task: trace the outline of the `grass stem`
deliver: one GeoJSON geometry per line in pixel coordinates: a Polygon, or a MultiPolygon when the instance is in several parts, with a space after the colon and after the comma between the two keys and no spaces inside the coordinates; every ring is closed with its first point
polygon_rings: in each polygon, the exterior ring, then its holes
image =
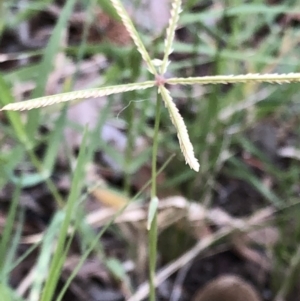
{"type": "MultiPolygon", "coordinates": [[[[150,301],[155,301],[155,282],[154,284],[156,266],[157,248],[157,213],[156,211],[150,228],[149,235],[149,267],[150,289],[150,301]]],[[[154,132],[153,142],[152,157],[152,176],[151,195],[151,199],[155,199],[157,190],[156,187],[157,163],[158,139],[159,128],[161,111],[161,101],[162,103],[161,95],[157,94],[156,109],[155,121],[154,132]]]]}

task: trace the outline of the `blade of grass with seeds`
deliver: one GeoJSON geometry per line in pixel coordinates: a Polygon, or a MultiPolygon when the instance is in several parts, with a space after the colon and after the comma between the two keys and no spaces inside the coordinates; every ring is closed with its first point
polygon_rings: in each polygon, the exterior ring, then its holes
{"type": "Polygon", "coordinates": [[[47,106],[60,103],[65,102],[81,99],[93,98],[126,92],[136,90],[146,89],[155,86],[155,81],[145,81],[147,82],[129,84],[112,86],[100,88],[82,90],[64,93],[47,96],[42,97],[21,102],[6,104],[0,111],[9,110],[16,111],[29,110],[33,109],[47,106]]]}
{"type": "Polygon", "coordinates": [[[294,73],[280,74],[275,73],[271,74],[256,74],[234,75],[226,75],[206,76],[200,77],[178,78],[171,78],[166,80],[167,83],[173,85],[179,84],[183,85],[206,84],[222,84],[237,83],[260,82],[275,83],[279,84],[295,82],[300,82],[300,73],[294,73]]]}
{"type": "Polygon", "coordinates": [[[155,75],[157,74],[157,72],[147,51],[144,45],[129,16],[127,12],[122,4],[119,0],[111,0],[111,2],[115,8],[123,23],[134,42],[143,59],[147,65],[149,72],[155,75]]]}
{"type": "Polygon", "coordinates": [[[185,158],[187,164],[193,169],[198,172],[200,166],[197,159],[195,157],[194,153],[193,146],[190,141],[186,126],[177,108],[170,95],[170,92],[164,87],[160,85],[159,89],[166,106],[169,112],[171,120],[177,130],[177,134],[181,150],[185,158]]]}
{"type": "Polygon", "coordinates": [[[175,31],[178,23],[179,17],[179,15],[182,11],[181,4],[182,6],[182,1],[180,0],[174,0],[172,4],[171,16],[170,19],[168,28],[167,28],[165,41],[164,56],[160,70],[161,74],[163,74],[166,72],[169,62],[169,56],[173,51],[173,47],[172,49],[173,42],[175,35],[175,31]]]}

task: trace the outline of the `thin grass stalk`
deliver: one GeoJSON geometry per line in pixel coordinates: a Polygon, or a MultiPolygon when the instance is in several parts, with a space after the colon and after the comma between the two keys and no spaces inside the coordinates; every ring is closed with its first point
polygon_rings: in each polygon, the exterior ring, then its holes
{"type": "MultiPolygon", "coordinates": [[[[128,126],[127,129],[127,142],[125,154],[125,161],[124,159],[125,166],[125,170],[124,189],[125,192],[129,197],[130,193],[131,173],[130,168],[132,160],[132,153],[134,149],[135,138],[134,121],[135,103],[134,101],[130,103],[126,116],[128,126]]],[[[133,92],[132,96],[134,96],[134,90],[133,92]]]]}
{"type": "Polygon", "coordinates": [[[4,269],[6,258],[7,260],[7,253],[8,253],[11,242],[10,241],[13,234],[14,223],[17,212],[18,205],[18,201],[20,197],[20,193],[21,189],[20,186],[16,186],[10,207],[7,216],[4,226],[4,229],[2,230],[0,244],[0,254],[2,259],[3,259],[0,263],[0,279],[3,281],[6,277],[5,273],[8,272],[4,269]]]}
{"type": "MultiPolygon", "coordinates": [[[[156,297],[155,288],[155,276],[156,268],[157,246],[157,213],[156,211],[150,228],[149,235],[149,263],[150,297],[149,301],[155,301],[156,297]]],[[[152,172],[151,195],[151,200],[156,198],[157,189],[156,185],[157,167],[157,162],[158,140],[159,126],[160,122],[161,110],[161,106],[162,100],[161,95],[157,93],[156,110],[155,121],[153,142],[152,157],[152,172]]]]}
{"type": "Polygon", "coordinates": [[[155,301],[156,299],[155,277],[156,268],[157,249],[157,213],[155,213],[155,215],[151,224],[151,227],[149,233],[149,271],[150,291],[149,300],[151,301],[155,301]]]}
{"type": "Polygon", "coordinates": [[[80,67],[79,69],[79,67],[84,58],[85,52],[87,48],[88,38],[92,24],[92,23],[95,19],[95,15],[93,15],[93,10],[96,6],[98,1],[94,0],[90,1],[87,5],[87,10],[86,8],[87,16],[86,21],[84,24],[83,31],[81,37],[81,42],[78,50],[75,74],[71,77],[71,81],[70,86],[73,90],[75,83],[79,76],[80,67]]]}
{"type": "Polygon", "coordinates": [[[300,245],[299,245],[291,260],[290,265],[283,281],[281,287],[276,296],[274,300],[277,301],[282,301],[286,300],[286,296],[287,296],[292,286],[295,282],[296,274],[300,264],[300,245]]]}

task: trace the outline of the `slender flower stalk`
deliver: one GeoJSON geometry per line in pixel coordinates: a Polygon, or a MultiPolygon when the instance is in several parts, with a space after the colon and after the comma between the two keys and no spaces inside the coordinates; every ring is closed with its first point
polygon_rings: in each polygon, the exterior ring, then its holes
{"type": "MultiPolygon", "coordinates": [[[[158,238],[157,229],[157,211],[155,210],[152,219],[151,217],[149,236],[149,267],[150,289],[150,301],[155,301],[155,282],[154,284],[156,267],[157,249],[157,236],[158,238]]],[[[158,139],[160,119],[161,113],[161,95],[157,94],[156,109],[154,131],[153,143],[152,154],[152,161],[151,194],[151,202],[156,202],[157,200],[156,194],[157,194],[156,184],[157,168],[158,139]]]]}

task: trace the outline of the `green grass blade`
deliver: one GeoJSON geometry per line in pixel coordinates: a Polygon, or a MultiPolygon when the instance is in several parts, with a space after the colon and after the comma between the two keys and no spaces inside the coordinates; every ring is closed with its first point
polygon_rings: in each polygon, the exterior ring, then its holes
{"type": "MultiPolygon", "coordinates": [[[[24,128],[23,122],[22,122],[20,114],[15,112],[7,112],[6,114],[14,130],[14,132],[18,140],[23,143],[26,147],[30,148],[30,144],[28,139],[27,134],[24,128]]],[[[2,106],[8,105],[13,102],[13,97],[9,88],[2,75],[0,73],[0,102],[2,106]]]]}
{"type": "MultiPolygon", "coordinates": [[[[289,71],[293,67],[299,63],[295,57],[285,56],[278,61],[278,57],[271,54],[268,55],[255,52],[251,49],[243,48],[243,51],[238,51],[234,48],[226,48],[221,51],[215,46],[201,44],[196,47],[190,43],[185,43],[177,41],[174,41],[173,45],[174,51],[183,54],[191,54],[204,55],[211,59],[207,61],[214,61],[217,54],[221,58],[225,60],[239,61],[244,62],[248,61],[267,64],[278,64],[278,63],[290,66],[289,71]]],[[[159,50],[163,51],[164,48],[162,44],[159,50]]],[[[203,58],[199,57],[199,65],[203,59],[203,58]]],[[[178,65],[178,62],[173,62],[178,65]]],[[[171,64],[170,69],[172,68],[171,64]]],[[[202,61],[204,63],[206,62],[202,61]]]]}
{"type": "MultiPolygon", "coordinates": [[[[17,210],[20,193],[20,188],[16,187],[14,193],[10,207],[9,211],[6,217],[6,220],[3,232],[1,233],[0,250],[0,258],[3,258],[0,262],[0,268],[1,274],[4,270],[3,267],[6,261],[7,260],[3,260],[6,258],[11,239],[17,210]]],[[[4,275],[0,275],[2,279],[4,275]]]]}
{"type": "Polygon", "coordinates": [[[51,301],[58,282],[66,254],[65,249],[65,245],[68,233],[68,231],[72,218],[74,214],[81,190],[84,184],[84,170],[86,162],[87,154],[87,131],[85,131],[80,149],[74,174],[67,203],[65,210],[65,217],[59,232],[59,235],[55,252],[52,260],[48,277],[44,287],[40,301],[51,301]]]}
{"type": "Polygon", "coordinates": [[[28,248],[28,250],[16,259],[14,261],[10,266],[8,273],[10,273],[26,258],[37,248],[38,248],[41,242],[39,241],[28,248]]]}
{"type": "Polygon", "coordinates": [[[53,246],[55,245],[56,241],[56,237],[60,229],[64,216],[64,215],[60,210],[54,217],[51,223],[43,237],[43,241],[41,249],[37,263],[34,270],[34,274],[33,281],[30,292],[29,297],[29,301],[38,301],[40,297],[44,282],[47,276],[52,255],[53,246]]]}
{"type": "MultiPolygon", "coordinates": [[[[67,23],[72,12],[75,0],[68,0],[62,11],[58,21],[54,29],[45,51],[43,58],[38,71],[39,75],[36,82],[36,87],[32,94],[32,98],[38,97],[44,94],[48,78],[53,69],[53,63],[58,52],[59,52],[62,35],[67,25],[67,23]]],[[[33,138],[39,125],[39,110],[31,112],[28,116],[28,121],[26,126],[28,134],[30,132],[30,138],[34,139],[33,138]]]]}
{"type": "Polygon", "coordinates": [[[24,223],[24,211],[22,208],[19,212],[19,217],[17,220],[15,233],[10,237],[11,242],[10,243],[10,247],[6,255],[3,271],[3,274],[5,278],[4,281],[9,280],[9,271],[11,270],[11,266],[13,265],[15,257],[16,257],[18,247],[21,239],[22,231],[24,223]]]}
{"type": "Polygon", "coordinates": [[[109,221],[103,226],[101,230],[89,244],[85,252],[82,254],[78,263],[74,268],[70,276],[66,282],[58,297],[56,301],[61,301],[64,295],[72,280],[73,280],[80,269],[84,262],[88,257],[92,251],[96,249],[100,239],[102,236],[112,224],[115,219],[126,209],[129,204],[130,203],[128,203],[115,214],[110,221],[109,221]]]}
{"type": "Polygon", "coordinates": [[[51,175],[55,162],[61,142],[63,132],[66,119],[67,107],[65,106],[60,114],[60,115],[55,122],[55,127],[52,131],[48,140],[47,141],[47,145],[48,145],[43,164],[43,173],[45,173],[51,175]]]}
{"type": "Polygon", "coordinates": [[[252,185],[268,200],[275,206],[278,207],[282,206],[283,202],[274,192],[269,189],[264,185],[262,183],[250,170],[246,165],[237,159],[235,158],[230,158],[229,161],[235,168],[233,174],[237,177],[241,179],[243,179],[252,185]]]}
{"type": "MultiPolygon", "coordinates": [[[[264,4],[247,3],[249,4],[240,4],[233,7],[226,8],[226,16],[230,17],[236,16],[256,14],[271,15],[286,14],[290,14],[294,11],[292,8],[285,5],[276,5],[272,6],[264,4]]],[[[181,25],[185,26],[199,22],[199,21],[204,22],[213,18],[220,18],[224,13],[224,9],[214,9],[216,8],[210,10],[197,13],[186,13],[182,16],[181,21],[181,25]]]]}
{"type": "Polygon", "coordinates": [[[102,10],[108,15],[114,19],[120,21],[120,18],[110,1],[111,0],[97,0],[98,3],[102,10]]]}
{"type": "Polygon", "coordinates": [[[17,297],[8,285],[2,282],[0,282],[0,292],[1,300],[10,301],[19,301],[24,299],[22,299],[17,297]]]}

